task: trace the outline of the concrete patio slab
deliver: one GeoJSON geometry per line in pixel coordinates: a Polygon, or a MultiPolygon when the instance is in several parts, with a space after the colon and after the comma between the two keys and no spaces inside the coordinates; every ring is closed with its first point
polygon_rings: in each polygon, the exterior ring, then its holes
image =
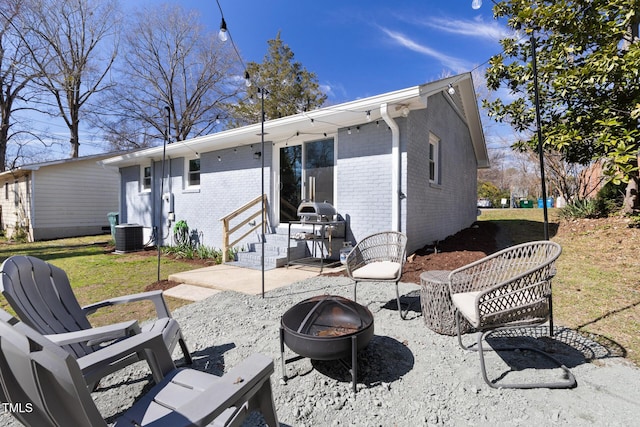
{"type": "Polygon", "coordinates": [[[207,298],[220,292],[221,290],[208,288],[200,286],[196,286],[185,284],[181,284],[171,288],[164,291],[164,295],[171,297],[192,301],[199,301],[207,298]]]}
{"type": "MultiPolygon", "coordinates": [[[[229,290],[258,296],[262,291],[262,284],[261,271],[242,267],[222,264],[178,273],[170,275],[167,279],[185,284],[217,290],[229,290]]],[[[271,290],[313,277],[318,276],[319,272],[302,268],[290,267],[288,268],[278,268],[265,271],[265,292],[271,290]]]]}

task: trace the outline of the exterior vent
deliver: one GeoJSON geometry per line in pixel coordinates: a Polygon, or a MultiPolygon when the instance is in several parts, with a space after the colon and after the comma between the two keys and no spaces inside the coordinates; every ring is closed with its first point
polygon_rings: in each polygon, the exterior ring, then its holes
{"type": "Polygon", "coordinates": [[[123,253],[143,250],[143,239],[142,226],[137,224],[122,224],[116,226],[115,229],[116,253],[123,253]]]}

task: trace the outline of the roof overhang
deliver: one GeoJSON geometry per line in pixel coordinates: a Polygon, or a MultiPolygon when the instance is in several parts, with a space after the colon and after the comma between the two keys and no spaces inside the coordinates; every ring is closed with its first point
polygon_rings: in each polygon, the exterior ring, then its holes
{"type": "MultiPolygon", "coordinates": [[[[264,140],[270,142],[282,142],[287,141],[291,143],[306,140],[313,136],[320,138],[337,134],[339,129],[381,119],[380,108],[384,103],[393,118],[398,117],[411,110],[423,109],[427,107],[427,100],[430,95],[448,89],[450,82],[460,93],[464,108],[464,113],[470,132],[479,167],[486,167],[488,160],[471,74],[469,73],[430,83],[349,102],[264,122],[264,140]]],[[[261,122],[252,125],[236,128],[188,140],[171,143],[166,146],[166,156],[170,158],[183,157],[192,157],[200,153],[254,144],[261,142],[261,122]]],[[[101,163],[108,166],[126,167],[150,160],[160,161],[163,156],[163,146],[159,146],[105,159],[101,163]]]]}
{"type": "Polygon", "coordinates": [[[10,177],[17,178],[29,175],[33,171],[37,171],[43,168],[53,166],[70,164],[83,161],[89,161],[93,160],[99,163],[102,160],[113,157],[115,153],[101,153],[87,156],[61,159],[36,163],[22,165],[12,169],[0,173],[0,179],[10,177]]]}

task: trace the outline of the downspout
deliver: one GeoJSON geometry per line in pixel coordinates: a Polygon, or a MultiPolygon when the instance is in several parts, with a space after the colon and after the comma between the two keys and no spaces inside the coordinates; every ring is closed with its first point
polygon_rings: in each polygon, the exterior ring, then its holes
{"type": "Polygon", "coordinates": [[[400,163],[401,159],[400,150],[400,133],[398,125],[389,115],[387,102],[380,105],[380,112],[382,117],[391,130],[392,136],[391,167],[391,182],[392,199],[391,231],[400,231],[400,163]]]}
{"type": "Polygon", "coordinates": [[[33,170],[30,174],[26,175],[28,180],[27,187],[32,187],[27,189],[29,193],[29,201],[28,199],[29,207],[29,233],[31,241],[35,241],[35,229],[36,225],[35,208],[35,196],[34,192],[35,188],[34,182],[35,174],[33,170]]]}

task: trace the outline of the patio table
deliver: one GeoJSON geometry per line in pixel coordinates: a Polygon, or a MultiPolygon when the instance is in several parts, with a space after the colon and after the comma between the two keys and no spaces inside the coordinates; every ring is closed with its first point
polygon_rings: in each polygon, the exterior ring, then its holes
{"type": "MultiPolygon", "coordinates": [[[[452,336],[456,334],[455,309],[451,301],[448,277],[451,271],[445,270],[434,270],[424,272],[420,275],[421,293],[421,305],[423,318],[427,327],[438,333],[452,336]]],[[[461,330],[464,334],[474,328],[463,318],[461,320],[461,330]]]]}

